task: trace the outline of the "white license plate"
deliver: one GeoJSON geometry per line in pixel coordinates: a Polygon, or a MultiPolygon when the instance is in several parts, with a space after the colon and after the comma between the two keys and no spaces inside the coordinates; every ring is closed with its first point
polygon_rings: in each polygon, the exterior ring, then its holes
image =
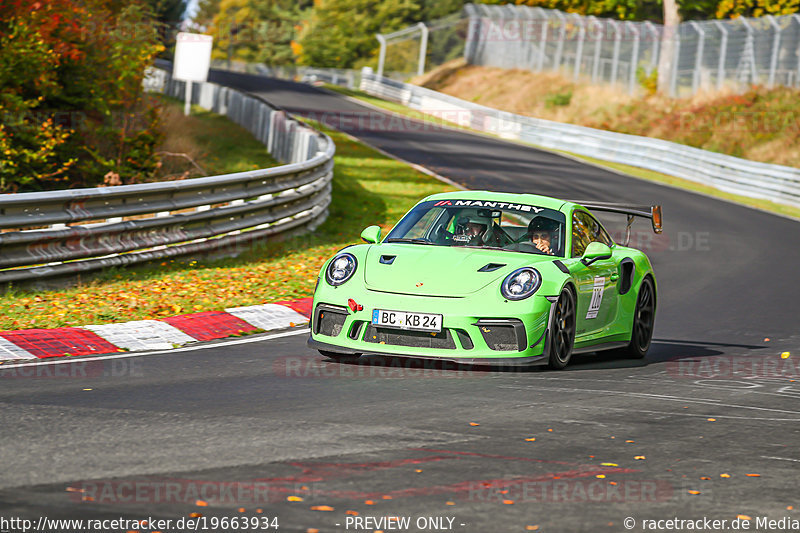
{"type": "Polygon", "coordinates": [[[429,314],[386,310],[374,309],[372,315],[372,324],[379,326],[409,330],[433,332],[440,332],[442,329],[442,315],[438,314],[429,314]]]}

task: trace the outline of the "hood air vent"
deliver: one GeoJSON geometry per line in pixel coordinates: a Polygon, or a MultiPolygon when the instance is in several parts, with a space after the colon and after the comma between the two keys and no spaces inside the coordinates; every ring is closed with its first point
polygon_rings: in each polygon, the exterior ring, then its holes
{"type": "Polygon", "coordinates": [[[489,263],[479,269],[478,272],[491,272],[506,266],[506,264],[490,263],[489,263]]]}

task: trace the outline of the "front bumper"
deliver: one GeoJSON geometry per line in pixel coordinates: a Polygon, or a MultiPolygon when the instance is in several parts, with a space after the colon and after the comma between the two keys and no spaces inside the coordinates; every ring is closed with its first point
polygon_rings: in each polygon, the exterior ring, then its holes
{"type": "Polygon", "coordinates": [[[498,298],[487,302],[485,298],[451,298],[397,294],[351,288],[347,291],[339,289],[321,291],[314,299],[309,346],[315,349],[346,355],[371,354],[443,360],[466,364],[506,365],[510,366],[547,364],[546,349],[552,303],[545,296],[535,295],[525,300],[513,302],[498,298]],[[376,327],[370,323],[373,309],[439,314],[443,316],[441,333],[435,334],[376,327]],[[361,310],[353,311],[346,305],[350,298],[362,306],[361,310]]]}

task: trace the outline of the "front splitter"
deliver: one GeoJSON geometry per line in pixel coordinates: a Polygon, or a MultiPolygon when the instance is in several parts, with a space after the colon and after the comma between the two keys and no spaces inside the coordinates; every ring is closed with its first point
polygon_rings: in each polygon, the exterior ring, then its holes
{"type": "Polygon", "coordinates": [[[420,355],[410,354],[401,354],[367,350],[355,350],[321,342],[309,337],[307,344],[310,348],[340,354],[344,356],[354,356],[367,355],[416,359],[434,361],[444,361],[467,365],[500,366],[508,367],[509,366],[518,367],[535,366],[547,364],[548,360],[544,355],[521,357],[491,358],[467,358],[457,357],[420,355]]]}

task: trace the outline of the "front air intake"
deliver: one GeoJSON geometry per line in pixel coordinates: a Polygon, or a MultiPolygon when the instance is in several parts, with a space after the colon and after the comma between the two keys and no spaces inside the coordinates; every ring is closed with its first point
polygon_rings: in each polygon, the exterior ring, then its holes
{"type": "Polygon", "coordinates": [[[525,351],[527,342],[524,324],[519,319],[481,319],[473,325],[478,327],[484,340],[489,348],[496,351],[525,351]]]}
{"type": "Polygon", "coordinates": [[[342,331],[345,322],[348,315],[348,312],[346,308],[324,304],[319,304],[315,311],[313,322],[313,332],[317,334],[335,337],[342,331]]]}

